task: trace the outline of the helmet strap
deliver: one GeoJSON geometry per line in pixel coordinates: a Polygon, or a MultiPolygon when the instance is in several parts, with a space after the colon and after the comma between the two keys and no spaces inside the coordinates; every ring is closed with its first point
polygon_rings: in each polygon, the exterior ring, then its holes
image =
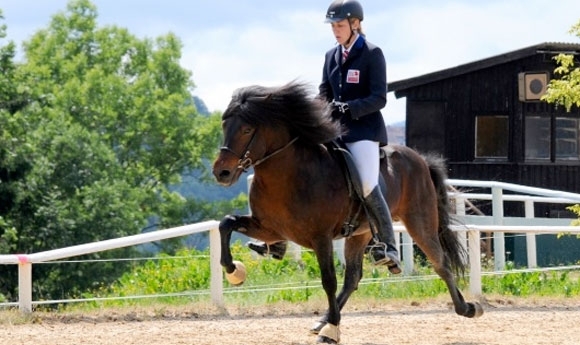
{"type": "Polygon", "coordinates": [[[357,31],[352,28],[352,24],[350,20],[348,20],[350,29],[350,35],[345,45],[344,44],[345,48],[350,46],[353,42],[352,41],[355,36],[355,31],[357,31]]]}

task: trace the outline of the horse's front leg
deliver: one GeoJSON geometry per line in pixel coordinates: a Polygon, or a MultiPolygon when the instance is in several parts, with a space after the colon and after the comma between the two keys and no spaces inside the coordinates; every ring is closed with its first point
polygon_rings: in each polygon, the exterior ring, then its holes
{"type": "Polygon", "coordinates": [[[249,216],[241,216],[227,215],[222,220],[219,225],[221,249],[221,258],[220,262],[226,273],[226,277],[229,282],[234,285],[240,285],[245,281],[246,275],[245,265],[238,261],[234,261],[231,252],[230,244],[233,231],[237,231],[245,234],[249,228],[256,228],[256,222],[249,216]]]}
{"type": "Polygon", "coordinates": [[[328,302],[328,309],[325,317],[326,321],[325,325],[318,331],[318,336],[317,343],[323,343],[338,344],[340,338],[339,325],[341,317],[339,304],[336,297],[337,285],[337,281],[333,257],[332,239],[327,241],[322,241],[314,250],[316,254],[321,273],[322,286],[327,296],[328,302]]]}
{"type": "MultiPolygon", "coordinates": [[[[365,248],[370,239],[370,234],[366,234],[347,238],[344,251],[346,264],[343,287],[337,297],[337,301],[340,311],[341,311],[354,291],[358,289],[358,285],[362,277],[363,269],[363,260],[365,248]]],[[[330,310],[310,329],[310,333],[318,334],[325,327],[328,322],[330,310]]]]}

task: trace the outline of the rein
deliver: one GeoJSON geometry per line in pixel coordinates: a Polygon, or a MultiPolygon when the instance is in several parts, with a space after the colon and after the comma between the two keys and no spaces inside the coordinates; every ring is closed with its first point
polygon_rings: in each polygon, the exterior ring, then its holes
{"type": "MultiPolygon", "coordinates": [[[[239,159],[237,168],[247,172],[247,169],[253,166],[257,166],[267,160],[280,153],[292,145],[293,143],[297,141],[299,137],[296,137],[289,142],[284,146],[265,156],[253,162],[250,156],[250,148],[255,140],[256,131],[245,148],[245,152],[241,155],[239,155],[239,159]]],[[[233,150],[226,146],[221,146],[220,150],[228,152],[238,156],[233,150]]]]}

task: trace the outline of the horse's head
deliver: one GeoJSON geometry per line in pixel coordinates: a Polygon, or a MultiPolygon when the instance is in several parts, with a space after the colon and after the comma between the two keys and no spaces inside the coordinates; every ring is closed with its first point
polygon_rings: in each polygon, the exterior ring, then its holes
{"type": "Polygon", "coordinates": [[[234,184],[238,180],[240,176],[252,163],[252,151],[256,138],[256,127],[244,121],[241,117],[236,114],[239,110],[240,106],[233,106],[232,102],[222,117],[222,129],[224,137],[223,145],[220,147],[220,152],[213,165],[213,173],[218,183],[227,186],[234,184]]]}
{"type": "Polygon", "coordinates": [[[318,144],[332,140],[341,133],[340,125],[332,121],[330,117],[324,111],[324,104],[310,97],[306,85],[294,82],[279,87],[250,86],[236,90],[228,107],[222,115],[223,144],[213,166],[213,173],[219,183],[226,186],[234,184],[239,178],[241,174],[249,168],[258,165],[283,151],[300,138],[300,142],[305,146],[318,144]]]}
{"type": "Polygon", "coordinates": [[[268,123],[263,117],[263,107],[269,96],[268,89],[257,86],[253,86],[239,89],[235,92],[228,107],[222,116],[222,128],[224,139],[219,155],[213,164],[213,173],[219,184],[229,186],[237,182],[242,172],[253,166],[262,159],[265,154],[268,143],[267,133],[269,132],[266,127],[268,123]]]}

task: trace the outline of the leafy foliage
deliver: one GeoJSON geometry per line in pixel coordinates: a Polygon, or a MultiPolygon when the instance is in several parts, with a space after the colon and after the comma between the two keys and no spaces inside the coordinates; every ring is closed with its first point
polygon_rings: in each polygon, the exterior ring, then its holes
{"type": "MultiPolygon", "coordinates": [[[[548,102],[563,105],[569,112],[573,106],[580,107],[580,68],[577,64],[576,57],[570,54],[560,54],[555,57],[558,66],[554,71],[556,75],[560,75],[561,79],[552,79],[548,86],[547,93],[541,98],[548,102]]],[[[569,32],[580,39],[580,20],[574,25],[573,25],[569,32]]],[[[580,204],[566,208],[580,216],[580,204]]],[[[580,225],[580,218],[572,223],[572,225],[580,225]]]]}
{"type": "MultiPolygon", "coordinates": [[[[570,54],[560,54],[555,57],[558,66],[553,73],[560,76],[560,79],[552,79],[549,84],[547,92],[542,98],[548,102],[563,105],[569,112],[573,106],[580,107],[580,67],[578,67],[576,57],[570,54]]],[[[580,38],[580,21],[570,29],[570,33],[580,38]]]]}
{"type": "MultiPolygon", "coordinates": [[[[193,83],[190,72],[179,65],[182,43],[172,33],[152,39],[140,39],[118,26],[98,27],[96,7],[88,0],[70,0],[66,10],[53,16],[47,27],[37,32],[24,44],[24,62],[14,63],[15,46],[11,42],[0,48],[0,187],[0,253],[30,253],[135,234],[140,232],[155,219],[154,227],[164,228],[216,217],[239,207],[244,198],[210,204],[193,196],[186,198],[175,189],[185,172],[196,171],[207,175],[207,162],[214,154],[221,134],[219,114],[200,115],[194,104],[204,105],[192,97],[193,83]]],[[[56,265],[35,266],[34,299],[70,297],[116,280],[127,267],[118,264],[90,265],[79,263],[60,270],[56,265]]],[[[0,268],[0,291],[10,299],[16,292],[17,277],[13,266],[0,268]]],[[[136,249],[128,248],[82,257],[103,259],[136,256],[136,249]]],[[[176,241],[166,244],[171,250],[177,248],[176,241]]],[[[5,27],[0,27],[0,37],[5,37],[5,27]]]]}
{"type": "MultiPolygon", "coordinates": [[[[577,296],[580,292],[580,279],[571,275],[568,271],[556,272],[542,272],[537,271],[533,272],[521,272],[513,274],[506,274],[499,277],[487,276],[482,279],[483,293],[496,293],[511,296],[544,296],[557,295],[569,297],[577,296]]],[[[508,264],[508,269],[514,268],[508,264]]]]}
{"type": "MultiPolygon", "coordinates": [[[[235,288],[227,295],[231,302],[246,305],[267,304],[281,302],[297,303],[316,299],[325,300],[325,295],[321,286],[319,269],[314,253],[310,251],[303,251],[298,262],[287,257],[282,260],[267,259],[255,256],[238,241],[232,245],[232,253],[235,258],[245,264],[248,275],[243,287],[239,289],[235,288]]],[[[162,297],[161,301],[169,303],[178,303],[184,299],[180,294],[187,295],[187,301],[207,301],[207,295],[194,293],[209,290],[210,273],[208,250],[192,250],[179,250],[175,256],[160,255],[142,264],[136,265],[113,284],[95,291],[91,296],[109,298],[163,294],[174,294],[174,297],[162,297]]],[[[378,299],[409,298],[429,298],[448,295],[448,290],[444,282],[437,276],[429,265],[417,265],[414,274],[410,276],[398,276],[388,280],[388,270],[367,264],[364,265],[363,279],[353,297],[378,299]]],[[[572,297],[580,294],[580,278],[575,271],[563,271],[559,272],[510,272],[499,275],[486,275],[482,277],[483,293],[510,296],[561,296],[572,297]]],[[[138,299],[126,299],[92,303],[93,306],[137,305],[148,302],[138,299]]],[[[339,277],[345,273],[337,260],[336,266],[339,277]]],[[[467,283],[463,280],[459,282],[459,289],[466,289],[467,283]]],[[[514,268],[513,263],[508,262],[506,269],[510,270],[514,268]]]]}
{"type": "Polygon", "coordinates": [[[573,212],[577,215],[579,216],[579,219],[572,221],[572,225],[579,226],[580,226],[580,209],[580,205],[576,204],[578,205],[574,205],[567,207],[567,209],[573,212]]]}

